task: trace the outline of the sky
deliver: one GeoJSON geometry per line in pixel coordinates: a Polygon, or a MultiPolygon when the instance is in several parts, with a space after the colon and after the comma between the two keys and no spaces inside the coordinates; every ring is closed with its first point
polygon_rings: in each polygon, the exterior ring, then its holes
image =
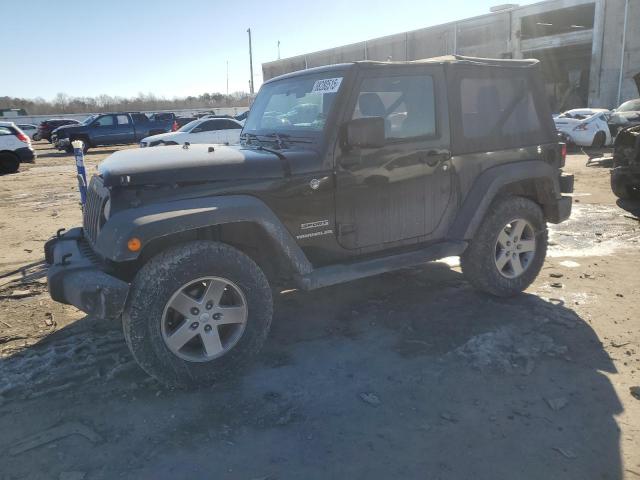
{"type": "MultiPolygon", "coordinates": [[[[59,92],[72,96],[96,96],[102,94],[130,97],[142,92],[170,98],[216,92],[226,93],[228,61],[229,92],[249,90],[249,61],[247,27],[252,29],[254,77],[256,92],[262,81],[261,63],[278,59],[278,40],[283,58],[488,13],[490,7],[506,0],[333,0],[311,1],[275,0],[265,1],[249,0],[230,2],[211,0],[116,0],[101,1],[69,0],[54,2],[50,0],[30,0],[11,14],[17,21],[3,22],[2,33],[5,47],[0,56],[0,96],[52,99],[59,92]]],[[[519,0],[521,5],[535,2],[519,0]]]]}

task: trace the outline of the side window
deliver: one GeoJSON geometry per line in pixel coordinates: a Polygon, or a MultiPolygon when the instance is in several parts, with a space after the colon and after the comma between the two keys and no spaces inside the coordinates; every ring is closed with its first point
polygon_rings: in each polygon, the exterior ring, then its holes
{"type": "Polygon", "coordinates": [[[541,127],[537,113],[532,92],[528,87],[526,80],[514,78],[463,78],[461,82],[461,103],[462,125],[463,134],[466,139],[484,139],[501,143],[500,138],[505,136],[524,135],[539,131],[541,127]]]}
{"type": "Polygon", "coordinates": [[[206,121],[201,124],[193,129],[192,133],[206,132],[211,131],[218,130],[216,121],[206,121]]]}
{"type": "Polygon", "coordinates": [[[103,116],[97,119],[94,123],[94,124],[99,126],[102,127],[106,127],[113,126],[114,124],[114,120],[113,116],[109,115],[105,116],[103,116]]]}
{"type": "Polygon", "coordinates": [[[221,129],[227,129],[231,130],[236,129],[240,129],[243,127],[230,120],[224,120],[220,122],[222,125],[221,129]]]}
{"type": "Polygon", "coordinates": [[[387,139],[403,139],[416,137],[435,136],[437,132],[436,121],[434,83],[433,77],[426,75],[406,75],[402,76],[380,77],[366,78],[362,81],[352,119],[381,116],[385,119],[385,131],[387,139]]]}
{"type": "Polygon", "coordinates": [[[117,124],[120,125],[128,125],[129,123],[129,117],[126,115],[117,115],[117,124]]]}
{"type": "Polygon", "coordinates": [[[13,135],[13,132],[7,127],[0,127],[0,136],[11,135],[13,135]]]}

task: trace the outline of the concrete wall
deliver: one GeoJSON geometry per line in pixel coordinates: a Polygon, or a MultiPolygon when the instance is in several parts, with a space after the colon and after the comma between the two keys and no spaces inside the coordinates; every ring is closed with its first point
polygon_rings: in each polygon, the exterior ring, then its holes
{"type": "Polygon", "coordinates": [[[589,99],[591,105],[595,107],[612,108],[629,99],[638,98],[640,94],[633,79],[634,75],[640,74],[640,0],[628,0],[628,8],[626,32],[624,46],[622,40],[624,28],[625,0],[598,0],[598,7],[602,12],[601,17],[597,18],[598,22],[594,27],[594,47],[598,46],[601,51],[594,50],[590,80],[589,99]],[[623,74],[620,89],[620,77],[621,65],[623,74]]]}
{"type": "MultiPolygon", "coordinates": [[[[550,0],[531,5],[404,33],[389,36],[262,64],[264,80],[286,73],[316,66],[361,60],[412,60],[454,53],[463,55],[496,58],[521,58],[531,56],[541,57],[540,52],[550,52],[559,48],[592,48],[590,67],[588,57],[583,70],[588,73],[588,92],[584,96],[584,102],[588,98],[589,106],[612,108],[618,104],[618,81],[619,77],[625,0],[550,0]],[[594,28],[534,38],[521,38],[522,17],[568,8],[595,4],[594,28]]],[[[640,0],[628,0],[627,31],[624,52],[624,71],[620,100],[639,97],[632,75],[640,73],[640,0]]]]}

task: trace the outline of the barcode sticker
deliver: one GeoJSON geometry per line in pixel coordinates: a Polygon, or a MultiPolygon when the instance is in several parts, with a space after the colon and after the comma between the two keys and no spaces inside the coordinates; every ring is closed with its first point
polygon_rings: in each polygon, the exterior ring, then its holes
{"type": "Polygon", "coordinates": [[[343,77],[339,77],[337,78],[332,78],[317,80],[314,84],[311,93],[333,93],[337,92],[340,86],[343,77]]]}

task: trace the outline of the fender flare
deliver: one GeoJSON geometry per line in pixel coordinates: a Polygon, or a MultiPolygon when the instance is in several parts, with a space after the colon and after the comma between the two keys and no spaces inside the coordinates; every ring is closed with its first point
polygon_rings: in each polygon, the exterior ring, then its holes
{"type": "Polygon", "coordinates": [[[524,180],[535,181],[537,202],[544,208],[548,205],[556,203],[561,197],[559,179],[559,170],[554,166],[541,160],[533,160],[496,166],[486,170],[478,176],[463,202],[454,221],[451,226],[448,234],[449,238],[467,240],[472,238],[487,212],[491,204],[503,187],[524,180]]]}
{"type": "Polygon", "coordinates": [[[143,249],[132,253],[127,247],[128,240],[134,236],[141,240],[143,247],[153,240],[166,236],[187,231],[224,224],[242,222],[254,223],[261,227],[272,240],[289,263],[293,271],[300,275],[305,275],[313,270],[312,265],[286,228],[267,205],[258,198],[247,195],[228,195],[165,202],[117,212],[104,224],[98,236],[95,247],[97,252],[105,258],[117,262],[136,260],[143,249]]]}

